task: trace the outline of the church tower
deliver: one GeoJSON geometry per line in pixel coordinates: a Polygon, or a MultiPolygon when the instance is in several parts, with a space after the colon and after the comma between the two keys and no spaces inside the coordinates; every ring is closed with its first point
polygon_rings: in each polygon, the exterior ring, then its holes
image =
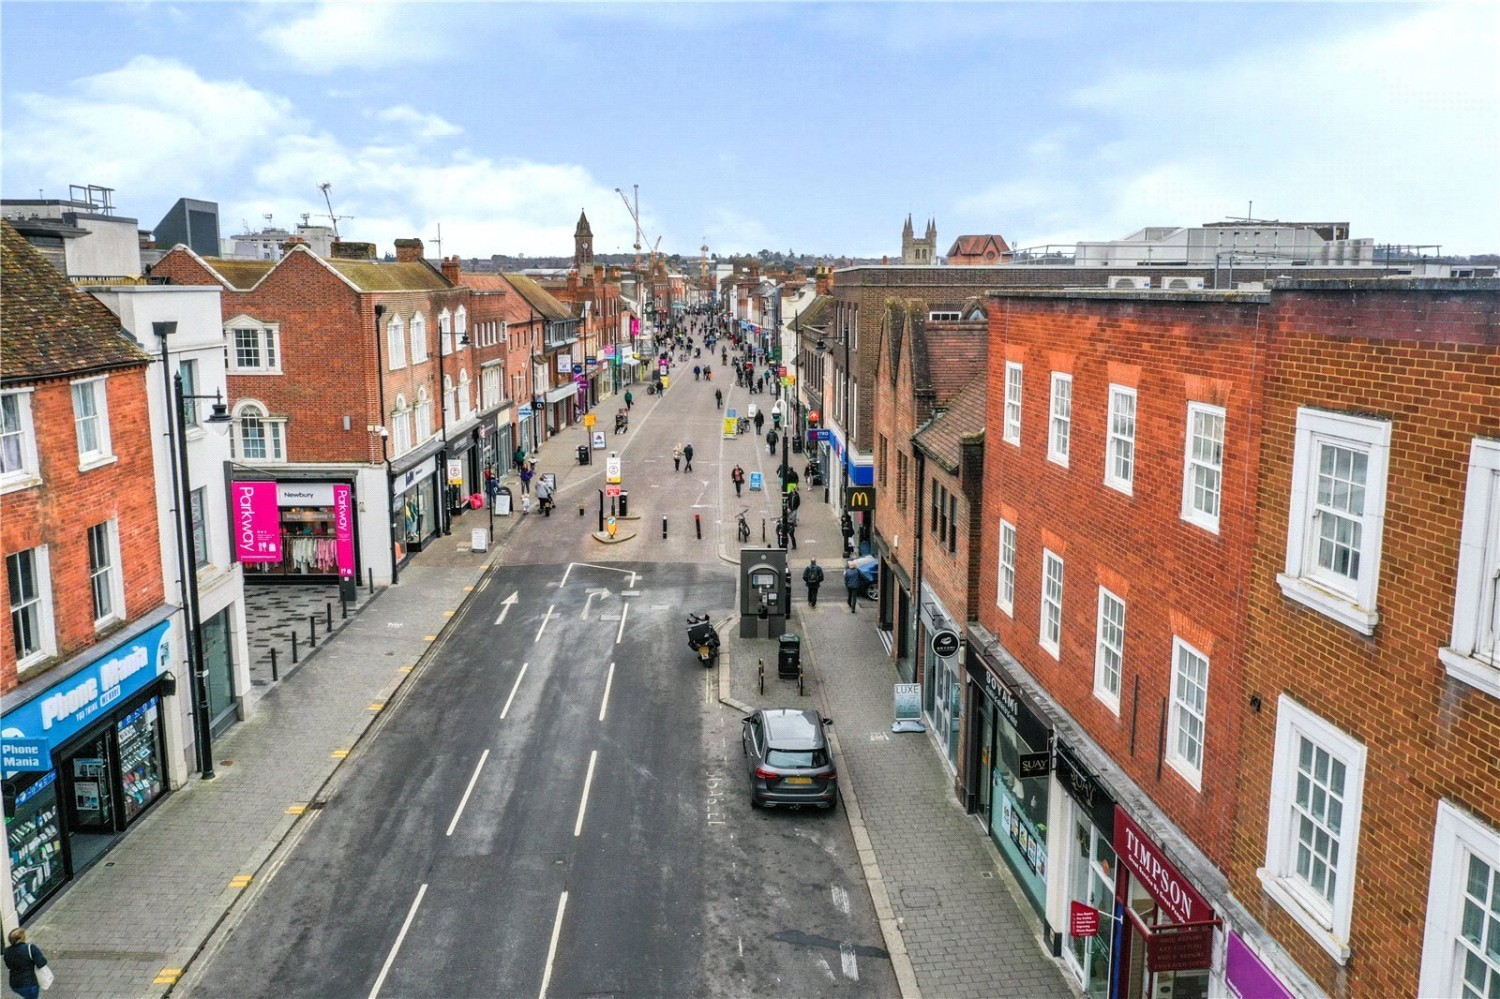
{"type": "Polygon", "coordinates": [[[907,216],[902,234],[902,263],[929,266],[936,263],[936,244],[937,234],[934,220],[929,218],[923,239],[915,237],[911,215],[907,216]]]}
{"type": "Polygon", "coordinates": [[[581,277],[586,274],[592,274],[593,258],[592,231],[584,211],[581,211],[574,235],[575,246],[574,267],[581,277]]]}

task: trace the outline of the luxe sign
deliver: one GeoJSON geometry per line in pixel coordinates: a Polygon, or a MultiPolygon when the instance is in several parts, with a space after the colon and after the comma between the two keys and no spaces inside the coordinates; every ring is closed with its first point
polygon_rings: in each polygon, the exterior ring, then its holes
{"type": "Polygon", "coordinates": [[[243,563],[281,562],[282,552],[277,482],[269,481],[241,481],[232,483],[230,491],[237,560],[243,563]]]}

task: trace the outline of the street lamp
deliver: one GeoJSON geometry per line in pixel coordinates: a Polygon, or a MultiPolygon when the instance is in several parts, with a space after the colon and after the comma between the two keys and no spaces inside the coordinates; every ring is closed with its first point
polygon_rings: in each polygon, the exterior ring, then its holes
{"type": "Polygon", "coordinates": [[[174,492],[178,495],[178,508],[175,526],[178,554],[181,599],[187,616],[186,638],[190,662],[200,774],[203,780],[215,779],[211,741],[211,720],[206,668],[202,645],[196,552],[189,549],[192,534],[191,487],[185,427],[183,423],[185,402],[214,399],[211,415],[204,421],[217,426],[233,422],[220,392],[211,396],[185,393],[181,371],[171,373],[167,339],[176,333],[176,321],[153,322],[153,331],[160,339],[164,381],[169,381],[171,401],[167,415],[168,436],[174,447],[174,459],[171,463],[174,492]]]}

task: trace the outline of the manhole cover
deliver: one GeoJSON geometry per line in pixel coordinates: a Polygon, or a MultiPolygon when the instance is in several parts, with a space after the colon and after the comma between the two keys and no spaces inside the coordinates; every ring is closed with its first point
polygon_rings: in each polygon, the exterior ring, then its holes
{"type": "Polygon", "coordinates": [[[900,898],[903,906],[910,909],[922,909],[936,907],[939,903],[939,896],[934,888],[921,886],[904,888],[900,889],[900,898]]]}

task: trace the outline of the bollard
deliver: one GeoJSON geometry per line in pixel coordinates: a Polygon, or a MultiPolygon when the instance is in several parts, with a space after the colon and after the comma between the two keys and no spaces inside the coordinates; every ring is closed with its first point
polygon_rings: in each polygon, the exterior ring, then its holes
{"type": "Polygon", "coordinates": [[[371,567],[367,569],[368,587],[368,593],[373,596],[373,568],[371,567]]]}
{"type": "Polygon", "coordinates": [[[662,536],[663,540],[666,540],[668,535],[668,520],[666,514],[662,518],[662,536]]]}
{"type": "Polygon", "coordinates": [[[309,647],[314,648],[317,642],[316,631],[316,616],[310,613],[309,618],[310,639],[309,637],[309,647]]]}
{"type": "Polygon", "coordinates": [[[294,631],[290,633],[292,648],[292,660],[293,664],[299,663],[299,651],[297,633],[294,631]]]}
{"type": "Polygon", "coordinates": [[[341,611],[341,620],[346,620],[348,616],[348,602],[341,591],[340,597],[341,611]]]}
{"type": "Polygon", "coordinates": [[[271,674],[273,681],[279,681],[278,661],[277,650],[274,646],[270,649],[271,674]]]}
{"type": "Polygon", "coordinates": [[[766,522],[764,516],[761,519],[761,528],[762,544],[765,545],[767,540],[766,527],[766,522]]]}
{"type": "Polygon", "coordinates": [[[696,536],[698,540],[702,539],[701,519],[701,515],[697,514],[694,515],[696,536]]]}
{"type": "Polygon", "coordinates": [[[325,602],[325,634],[330,634],[333,628],[332,621],[331,602],[325,602]]]}

